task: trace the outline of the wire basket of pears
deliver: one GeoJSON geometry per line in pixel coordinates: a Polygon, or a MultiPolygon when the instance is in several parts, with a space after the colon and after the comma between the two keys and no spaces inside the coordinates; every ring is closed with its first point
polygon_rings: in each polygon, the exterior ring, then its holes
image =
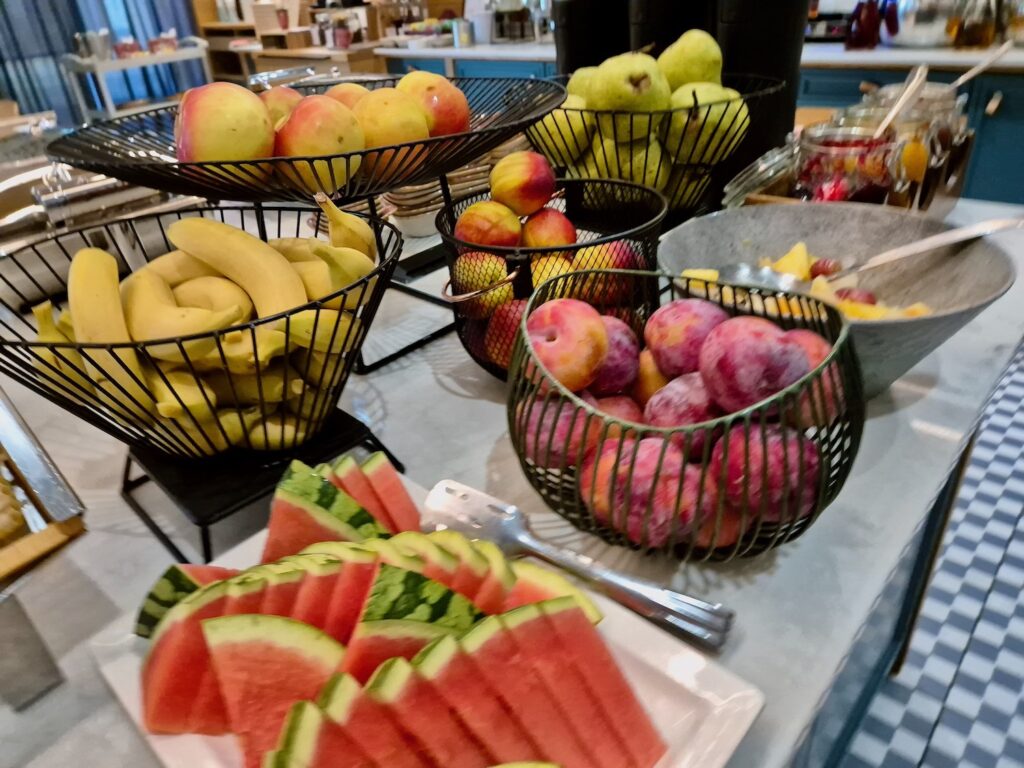
{"type": "Polygon", "coordinates": [[[669,201],[670,221],[677,222],[700,211],[738,169],[733,159],[757,122],[759,112],[772,104],[768,97],[782,90],[783,81],[758,76],[722,73],[722,55],[715,40],[705,32],[691,29],[656,58],[643,53],[627,53],[611,57],[597,66],[578,69],[566,82],[567,97],[561,105],[525,130],[530,143],[564,176],[591,179],[614,178],[643,184],[661,191],[669,201]]]}
{"type": "Polygon", "coordinates": [[[130,445],[151,448],[176,457],[206,457],[233,449],[290,450],[316,434],[336,406],[400,254],[402,238],[390,224],[341,211],[323,196],[317,197],[324,210],[301,206],[209,206],[121,219],[56,235],[6,254],[0,267],[0,371],[44,397],[130,445]],[[302,236],[319,230],[320,218],[327,218],[329,239],[302,236]]]}
{"type": "Polygon", "coordinates": [[[666,274],[594,270],[557,276],[544,283],[528,301],[509,371],[508,423],[511,440],[526,478],[554,511],[581,530],[597,534],[607,542],[687,560],[724,560],[757,555],[802,535],[837,496],[850,472],[864,427],[865,405],[848,325],[838,310],[809,296],[746,289],[710,282],[705,274],[672,280],[675,291],[650,291],[650,281],[664,285],[666,274]],[[620,297],[612,306],[591,302],[588,289],[597,279],[620,297]]]}

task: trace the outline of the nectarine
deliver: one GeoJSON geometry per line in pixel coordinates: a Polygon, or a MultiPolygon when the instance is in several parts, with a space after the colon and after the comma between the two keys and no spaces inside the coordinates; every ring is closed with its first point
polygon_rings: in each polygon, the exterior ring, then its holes
{"type": "Polygon", "coordinates": [[[535,355],[553,377],[569,390],[576,392],[587,388],[593,381],[608,351],[608,335],[600,314],[589,304],[574,299],[558,298],[547,302],[536,308],[527,319],[526,330],[535,355]]]}

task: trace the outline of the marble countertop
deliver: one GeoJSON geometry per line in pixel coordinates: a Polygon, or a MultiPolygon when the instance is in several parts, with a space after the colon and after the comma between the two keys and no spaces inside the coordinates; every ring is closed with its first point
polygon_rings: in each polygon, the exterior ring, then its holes
{"type": "MultiPolygon", "coordinates": [[[[862,444],[849,480],[836,501],[803,537],[759,558],[727,564],[682,566],[642,557],[578,532],[549,512],[524,478],[507,436],[505,386],[474,364],[452,334],[370,375],[351,377],[340,405],[363,421],[406,463],[409,477],[427,488],[442,478],[456,478],[516,504],[529,513],[538,534],[623,570],[672,584],[677,588],[724,602],[738,612],[737,624],[719,663],[762,689],[767,704],[731,762],[729,768],[774,768],[786,765],[901,553],[921,522],[978,417],[981,408],[1019,340],[1024,321],[1024,280],[870,404],[862,444]]],[[[150,585],[171,559],[118,495],[125,447],[7,380],[2,384],[87,507],[88,533],[29,574],[15,590],[67,680],[22,714],[0,707],[0,768],[63,768],[71,764],[155,768],[158,764],[98,675],[85,641],[124,612],[134,612],[150,585]]],[[[449,312],[396,291],[388,291],[363,351],[370,361],[450,321],[449,312]]],[[[155,488],[143,488],[140,499],[190,557],[197,553],[197,533],[155,488]]],[[[222,553],[266,524],[265,500],[213,527],[215,551],[222,553]]],[[[1022,208],[962,200],[950,218],[957,223],[1021,214],[1022,208]]],[[[1000,244],[1013,254],[1019,273],[1024,270],[1024,231],[998,235],[1000,244]]],[[[417,281],[417,287],[438,293],[446,277],[442,270],[417,281]]]]}

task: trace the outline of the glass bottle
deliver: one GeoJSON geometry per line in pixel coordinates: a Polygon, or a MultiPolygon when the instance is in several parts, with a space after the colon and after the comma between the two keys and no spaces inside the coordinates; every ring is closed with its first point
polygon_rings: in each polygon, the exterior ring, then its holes
{"type": "Polygon", "coordinates": [[[878,44],[880,39],[881,15],[877,0],[859,0],[855,7],[847,29],[845,44],[846,49],[866,49],[875,48],[878,44]]]}
{"type": "Polygon", "coordinates": [[[989,47],[995,42],[997,25],[997,0],[960,0],[951,22],[954,47],[960,48],[989,47]]]}

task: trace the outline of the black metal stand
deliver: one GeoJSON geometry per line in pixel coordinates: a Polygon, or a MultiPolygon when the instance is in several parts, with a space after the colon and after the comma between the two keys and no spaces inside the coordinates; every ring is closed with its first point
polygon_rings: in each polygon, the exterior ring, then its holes
{"type": "MultiPolygon", "coordinates": [[[[409,282],[444,267],[443,249],[443,245],[399,261],[388,287],[420,300],[446,308],[450,307],[449,303],[439,296],[412,287],[409,282]]],[[[371,363],[367,363],[361,350],[356,359],[353,370],[356,374],[365,375],[373,372],[447,335],[456,329],[456,324],[452,322],[394,351],[371,363]]],[[[441,175],[438,180],[445,203],[450,209],[451,201],[450,189],[446,177],[441,175]]],[[[378,214],[375,198],[367,198],[371,215],[375,218],[378,214]]]]}
{"type": "Polygon", "coordinates": [[[151,481],[176,504],[188,520],[199,528],[203,561],[208,563],[213,557],[210,535],[210,526],[271,493],[288,463],[295,458],[313,466],[357,447],[384,452],[399,471],[404,471],[404,466],[376,437],[365,424],[341,410],[335,410],[316,437],[293,449],[279,452],[235,451],[199,460],[177,459],[152,449],[131,447],[123,470],[121,496],[145,525],[178,562],[188,562],[187,558],[133,495],[138,488],[151,481]],[[134,463],[142,472],[142,476],[131,478],[131,468],[134,463]]]}

